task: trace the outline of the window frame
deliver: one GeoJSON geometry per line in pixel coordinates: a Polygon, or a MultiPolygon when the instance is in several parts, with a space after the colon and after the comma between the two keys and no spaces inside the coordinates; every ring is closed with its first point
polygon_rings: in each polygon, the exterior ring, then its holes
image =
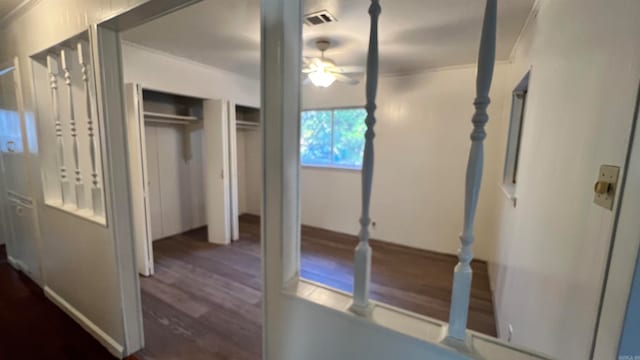
{"type": "MultiPolygon", "coordinates": [[[[334,140],[335,116],[335,111],[340,110],[364,110],[366,114],[366,109],[364,105],[360,106],[352,106],[330,107],[309,108],[301,109],[300,114],[300,118],[299,123],[302,128],[302,113],[312,111],[331,111],[331,140],[330,147],[332,156],[331,156],[329,164],[308,164],[303,162],[302,155],[301,142],[300,145],[300,165],[302,168],[329,169],[362,172],[362,163],[358,166],[351,166],[336,164],[333,161],[334,140]]],[[[302,133],[300,133],[300,142],[302,141],[302,133]]],[[[364,145],[364,133],[363,135],[363,147],[364,145]]]]}
{"type": "Polygon", "coordinates": [[[513,202],[514,206],[516,205],[515,196],[515,192],[517,184],[519,166],[521,150],[522,136],[524,121],[528,100],[528,96],[531,73],[529,69],[516,86],[512,92],[512,98],[511,109],[509,117],[509,126],[503,176],[502,181],[502,187],[506,194],[513,202]]]}

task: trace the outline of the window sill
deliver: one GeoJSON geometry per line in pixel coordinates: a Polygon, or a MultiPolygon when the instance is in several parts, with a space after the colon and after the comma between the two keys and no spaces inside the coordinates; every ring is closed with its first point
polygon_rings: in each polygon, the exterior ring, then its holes
{"type": "Polygon", "coordinates": [[[361,172],[361,168],[353,167],[342,166],[330,165],[317,165],[303,164],[301,166],[304,170],[305,168],[310,169],[318,169],[333,170],[344,171],[357,172],[361,172]]]}
{"type": "Polygon", "coordinates": [[[510,184],[498,183],[499,186],[503,192],[506,198],[511,202],[513,207],[515,208],[517,204],[517,198],[515,194],[516,190],[516,186],[512,184],[510,184]]]}
{"type": "Polygon", "coordinates": [[[366,323],[378,326],[436,345],[472,359],[546,360],[550,360],[553,358],[527,350],[518,348],[500,340],[468,330],[468,348],[445,342],[448,324],[444,322],[397,308],[393,306],[373,301],[374,307],[370,317],[360,317],[347,310],[352,300],[351,294],[304,279],[295,279],[285,289],[286,294],[309,302],[324,306],[358,319],[366,323]]]}

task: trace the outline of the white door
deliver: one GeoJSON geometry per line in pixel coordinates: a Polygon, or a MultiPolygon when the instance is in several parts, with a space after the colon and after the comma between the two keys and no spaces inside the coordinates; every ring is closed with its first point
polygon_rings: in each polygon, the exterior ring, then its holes
{"type": "Polygon", "coordinates": [[[147,189],[147,200],[149,204],[150,211],[148,216],[149,224],[151,230],[150,235],[152,241],[163,238],[165,233],[164,229],[162,209],[160,181],[159,150],[158,135],[159,127],[145,124],[145,144],[147,172],[148,176],[146,183],[147,189]]]}
{"type": "Polygon", "coordinates": [[[9,260],[13,265],[27,274],[37,282],[41,283],[40,263],[35,212],[30,194],[30,186],[31,180],[28,168],[28,146],[26,128],[23,117],[20,79],[17,59],[10,63],[0,67],[0,218],[2,243],[7,243],[9,260]]]}
{"type": "Polygon", "coordinates": [[[150,212],[148,188],[148,178],[144,118],[143,114],[142,89],[139,84],[125,84],[125,103],[127,119],[127,124],[130,183],[131,184],[132,210],[137,265],[139,273],[148,277],[154,273],[153,252],[151,230],[150,212]]]}
{"type": "Polygon", "coordinates": [[[40,277],[40,265],[38,256],[37,239],[37,235],[34,227],[35,221],[35,211],[30,200],[14,196],[8,196],[8,203],[9,223],[13,234],[13,238],[17,245],[13,247],[10,260],[13,265],[28,275],[33,279],[38,280],[40,277]]]}

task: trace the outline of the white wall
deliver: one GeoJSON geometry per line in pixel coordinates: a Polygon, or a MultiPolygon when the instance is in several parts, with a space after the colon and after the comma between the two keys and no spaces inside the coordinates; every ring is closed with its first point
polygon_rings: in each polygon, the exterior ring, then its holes
{"type": "MultiPolygon", "coordinates": [[[[607,276],[606,289],[601,306],[601,313],[594,351],[594,359],[614,358],[616,353],[620,356],[630,355],[636,353],[640,353],[640,344],[637,340],[640,336],[640,226],[638,226],[638,214],[640,214],[640,133],[639,128],[640,114],[636,113],[636,119],[633,143],[628,155],[629,156],[623,188],[624,194],[619,204],[619,212],[616,226],[615,237],[612,245],[611,262],[607,276]]],[[[637,107],[640,107],[640,93],[639,95],[637,107]]]]}
{"type": "MultiPolygon", "coordinates": [[[[470,65],[403,76],[382,77],[379,82],[375,150],[375,163],[371,209],[372,220],[377,223],[371,234],[374,238],[418,248],[453,254],[459,246],[458,236],[462,228],[465,171],[470,144],[471,120],[474,109],[472,103],[475,96],[475,67],[470,65]]],[[[302,223],[352,234],[358,233],[361,201],[361,175],[359,171],[303,167],[301,175],[302,223]]],[[[508,64],[497,64],[491,96],[485,155],[486,167],[479,203],[475,251],[477,258],[488,259],[493,248],[493,210],[495,200],[501,192],[497,184],[502,175],[502,138],[508,126],[503,116],[505,101],[505,86],[508,64]]],[[[308,109],[363,105],[365,91],[363,82],[357,86],[336,84],[327,89],[306,86],[303,91],[303,108],[308,109]]]]}
{"type": "Polygon", "coordinates": [[[506,198],[498,196],[496,212],[499,216],[496,253],[492,272],[500,334],[506,338],[506,327],[510,322],[514,328],[513,341],[564,359],[586,359],[589,355],[612,228],[613,213],[593,204],[593,184],[601,164],[623,165],[627,146],[640,70],[640,43],[635,40],[640,32],[637,16],[640,12],[640,2],[631,0],[602,1],[588,0],[544,1],[537,16],[526,29],[515,53],[514,63],[509,72],[508,86],[513,88],[528,69],[532,67],[529,93],[522,138],[516,208],[506,198]]]}
{"type": "Polygon", "coordinates": [[[178,57],[130,43],[124,42],[123,50],[124,81],[140,83],[143,87],[168,92],[207,99],[221,99],[230,100],[239,104],[255,107],[259,107],[259,84],[257,80],[178,57]]]}

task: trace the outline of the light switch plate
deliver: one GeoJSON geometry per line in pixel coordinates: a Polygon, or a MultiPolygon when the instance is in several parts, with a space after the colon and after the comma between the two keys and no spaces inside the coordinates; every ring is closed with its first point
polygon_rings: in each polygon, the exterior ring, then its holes
{"type": "Polygon", "coordinates": [[[619,173],[620,168],[618,166],[606,165],[601,165],[597,181],[600,182],[605,182],[611,184],[609,190],[605,193],[600,194],[596,192],[594,196],[594,203],[604,208],[611,210],[613,209],[614,200],[618,185],[618,181],[619,173]]]}

